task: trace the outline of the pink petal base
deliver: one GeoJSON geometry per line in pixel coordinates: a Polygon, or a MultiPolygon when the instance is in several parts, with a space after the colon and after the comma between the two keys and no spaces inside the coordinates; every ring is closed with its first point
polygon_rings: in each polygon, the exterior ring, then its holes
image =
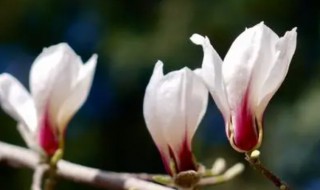
{"type": "Polygon", "coordinates": [[[170,158],[169,158],[160,150],[161,157],[165,168],[168,174],[172,176],[183,171],[192,170],[196,171],[197,170],[197,166],[195,161],[190,147],[187,141],[187,139],[186,137],[182,144],[181,148],[177,155],[178,155],[178,158],[176,158],[174,152],[172,148],[168,145],[169,154],[170,158]],[[174,166],[174,168],[171,168],[173,166],[170,166],[170,161],[173,162],[174,166]],[[172,169],[176,170],[174,171],[172,171],[172,169]]]}
{"type": "Polygon", "coordinates": [[[251,110],[250,111],[249,100],[248,102],[249,96],[247,92],[244,97],[241,105],[239,109],[237,110],[235,120],[232,124],[233,125],[234,133],[234,139],[233,139],[235,146],[239,149],[243,151],[250,151],[257,145],[258,141],[258,132],[257,127],[255,121],[255,117],[251,110]]]}
{"type": "Polygon", "coordinates": [[[180,160],[178,167],[180,172],[182,171],[193,170],[197,171],[197,168],[191,148],[187,141],[187,138],[186,137],[183,143],[181,148],[179,154],[179,162],[180,160]]]}
{"type": "Polygon", "coordinates": [[[39,135],[39,143],[42,148],[46,153],[48,156],[52,156],[56,151],[59,147],[59,140],[57,136],[57,134],[54,130],[54,128],[50,123],[48,111],[47,110],[42,119],[40,124],[39,135]]]}

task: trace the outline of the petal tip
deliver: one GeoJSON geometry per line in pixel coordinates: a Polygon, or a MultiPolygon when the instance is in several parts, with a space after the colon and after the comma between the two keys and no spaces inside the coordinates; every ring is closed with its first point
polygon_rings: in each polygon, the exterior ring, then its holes
{"type": "Polygon", "coordinates": [[[296,39],[297,35],[297,27],[293,27],[295,28],[292,28],[292,30],[286,32],[284,36],[281,38],[287,38],[296,39]]]}
{"type": "Polygon", "coordinates": [[[4,73],[0,74],[0,80],[7,80],[9,78],[13,77],[11,74],[7,73],[4,73]]]}
{"type": "Polygon", "coordinates": [[[201,45],[204,44],[205,40],[206,39],[202,36],[196,33],[194,34],[190,37],[190,39],[193,43],[197,45],[201,45]]]}
{"type": "Polygon", "coordinates": [[[295,28],[292,28],[291,32],[290,30],[289,33],[292,33],[296,35],[297,33],[297,27],[293,27],[295,28]]]}
{"type": "Polygon", "coordinates": [[[154,72],[157,72],[155,71],[163,73],[163,65],[164,65],[162,61],[160,60],[158,60],[155,65],[154,68],[154,72]]]}
{"type": "Polygon", "coordinates": [[[87,64],[91,64],[96,65],[98,57],[98,55],[97,54],[93,54],[89,59],[87,62],[87,64]]]}
{"type": "Polygon", "coordinates": [[[255,30],[262,31],[264,30],[269,27],[265,25],[264,21],[262,21],[257,24],[251,27],[245,29],[246,32],[248,30],[257,31],[255,30]]]}
{"type": "Polygon", "coordinates": [[[66,42],[62,42],[55,45],[52,45],[48,47],[44,47],[43,49],[43,53],[44,52],[54,49],[55,50],[66,51],[67,49],[71,49],[71,48],[66,42]]]}
{"type": "Polygon", "coordinates": [[[91,57],[91,58],[96,59],[98,59],[98,54],[94,53],[91,57]]]}
{"type": "Polygon", "coordinates": [[[163,62],[159,60],[158,60],[155,65],[152,73],[151,78],[148,85],[152,84],[156,81],[160,80],[163,76],[163,62]]]}
{"type": "Polygon", "coordinates": [[[156,65],[155,63],[155,67],[158,67],[163,66],[163,62],[161,60],[157,60],[156,65]]]}
{"type": "Polygon", "coordinates": [[[188,72],[192,70],[186,66],[181,69],[181,70],[185,72],[188,72]]]}

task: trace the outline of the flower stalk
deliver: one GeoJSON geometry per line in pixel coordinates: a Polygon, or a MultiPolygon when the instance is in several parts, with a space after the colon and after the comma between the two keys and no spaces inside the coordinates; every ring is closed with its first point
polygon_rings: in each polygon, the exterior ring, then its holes
{"type": "Polygon", "coordinates": [[[53,176],[55,176],[51,171],[50,169],[50,173],[49,177],[45,180],[45,185],[44,190],[54,190],[54,188],[56,184],[55,177],[53,176]]]}
{"type": "Polygon", "coordinates": [[[255,170],[259,171],[262,175],[272,182],[275,186],[279,188],[279,190],[290,190],[289,186],[278,177],[265,167],[261,162],[259,157],[260,155],[260,151],[256,150],[255,150],[250,153],[245,153],[245,158],[255,170]]]}
{"type": "Polygon", "coordinates": [[[43,160],[40,164],[40,165],[44,164],[47,166],[48,166],[44,180],[44,190],[55,190],[57,171],[57,163],[62,159],[63,155],[63,148],[59,148],[54,154],[53,156],[48,156],[44,155],[43,160]]]}

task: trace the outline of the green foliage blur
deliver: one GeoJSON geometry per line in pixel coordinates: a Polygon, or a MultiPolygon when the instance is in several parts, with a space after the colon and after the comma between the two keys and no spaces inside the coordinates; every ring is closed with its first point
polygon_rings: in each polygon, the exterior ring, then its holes
{"type": "MultiPolygon", "coordinates": [[[[248,0],[96,0],[90,1],[80,0],[0,0],[0,71],[12,73],[28,87],[28,76],[31,63],[43,48],[63,41],[68,42],[85,61],[95,52],[99,55],[97,70],[90,96],[87,102],[72,120],[67,131],[66,150],[64,159],[77,163],[106,170],[125,172],[165,173],[159,154],[146,129],[142,113],[144,91],[155,63],[159,59],[164,62],[166,72],[187,66],[193,69],[201,66],[202,50],[190,42],[189,37],[194,33],[207,35],[220,56],[224,57],[234,39],[246,28],[263,21],[279,35],[283,35],[288,30],[297,27],[298,35],[297,49],[285,81],[269,105],[265,114],[265,133],[261,153],[262,161],[295,189],[315,190],[320,188],[320,25],[320,10],[316,0],[270,0],[266,1],[248,0]]],[[[224,126],[221,115],[211,100],[207,113],[194,139],[194,151],[198,161],[210,166],[217,157],[224,157],[230,166],[237,162],[244,162],[244,156],[234,151],[230,146],[224,134],[224,126]]],[[[242,175],[227,183],[219,186],[208,187],[207,189],[220,189],[269,190],[275,188],[267,181],[245,163],[247,168],[242,175]]],[[[0,189],[30,189],[32,171],[25,169],[15,169],[0,163],[0,189]]],[[[21,146],[25,145],[15,127],[17,122],[0,110],[0,140],[21,146]]],[[[70,189],[87,190],[95,188],[60,180],[57,189],[62,190],[70,189]]]]}

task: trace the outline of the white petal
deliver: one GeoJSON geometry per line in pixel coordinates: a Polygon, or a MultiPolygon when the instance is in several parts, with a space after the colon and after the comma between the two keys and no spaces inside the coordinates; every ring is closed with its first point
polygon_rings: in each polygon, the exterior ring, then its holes
{"type": "Polygon", "coordinates": [[[204,56],[203,58],[202,67],[201,71],[198,71],[201,75],[204,81],[208,87],[211,94],[215,102],[222,113],[225,119],[229,118],[229,108],[222,76],[222,61],[220,57],[214,49],[211,44],[209,39],[198,34],[193,34],[190,38],[190,40],[194,43],[203,47],[204,56]]]}
{"type": "Polygon", "coordinates": [[[294,53],[296,46],[296,37],[297,39],[296,27],[289,32],[287,32],[283,37],[279,39],[274,48],[276,53],[276,58],[269,70],[265,70],[266,76],[264,82],[261,86],[261,88],[259,96],[257,113],[259,118],[261,119],[263,113],[268,103],[274,94],[278,89],[282,83],[288,71],[290,63],[294,53]]]}
{"type": "Polygon", "coordinates": [[[32,66],[30,74],[30,83],[31,93],[34,98],[38,113],[41,116],[44,112],[45,107],[48,106],[50,111],[51,120],[53,120],[53,122],[57,122],[57,116],[59,109],[70,93],[73,85],[77,82],[78,75],[82,62],[79,56],[77,56],[73,50],[65,43],[61,43],[44,49],[42,53],[37,57],[32,66]]]}
{"type": "Polygon", "coordinates": [[[269,69],[272,65],[272,63],[275,59],[275,55],[274,46],[278,40],[278,36],[261,22],[261,23],[251,28],[247,29],[241,34],[237,38],[233,43],[225,58],[222,70],[228,96],[229,105],[232,110],[236,109],[241,102],[246,91],[249,90],[249,105],[252,107],[257,105],[258,94],[264,77],[266,76],[265,71],[269,69]]]}
{"type": "Polygon", "coordinates": [[[152,75],[147,88],[156,88],[156,84],[163,78],[163,62],[159,60],[158,60],[155,65],[152,75]]]}
{"type": "Polygon", "coordinates": [[[208,101],[208,90],[205,85],[202,78],[200,78],[196,73],[195,75],[196,70],[191,74],[189,70],[190,69],[186,69],[189,76],[187,79],[186,90],[186,98],[187,120],[187,126],[188,142],[191,143],[193,137],[205,113],[206,113],[208,101]]]}
{"type": "MultiPolygon", "coordinates": [[[[32,133],[27,126],[21,122],[20,121],[17,125],[17,128],[23,139],[29,148],[33,149],[31,150],[37,150],[35,151],[41,150],[40,145],[39,147],[37,139],[37,135],[34,130],[32,133]]],[[[36,115],[36,112],[35,113],[36,115]]]]}
{"type": "Polygon", "coordinates": [[[175,152],[173,153],[179,153],[182,146],[186,139],[188,146],[191,146],[191,141],[196,130],[206,110],[208,98],[208,92],[201,79],[197,76],[188,68],[184,68],[178,71],[171,72],[164,76],[157,86],[155,97],[155,114],[158,119],[159,125],[162,129],[167,142],[175,152]]]}
{"type": "Polygon", "coordinates": [[[199,45],[203,45],[205,42],[205,38],[202,36],[196,33],[194,34],[190,37],[190,39],[194,44],[199,45]]]}
{"type": "Polygon", "coordinates": [[[12,75],[6,73],[0,75],[0,95],[1,105],[4,110],[12,117],[19,122],[23,123],[27,131],[31,133],[35,132],[37,127],[37,117],[34,103],[30,95],[20,82],[15,79],[12,75]]]}
{"type": "Polygon", "coordinates": [[[170,161],[170,155],[167,143],[163,133],[163,129],[161,125],[161,119],[163,118],[159,118],[157,114],[157,98],[156,94],[159,81],[163,78],[163,64],[161,61],[157,61],[154,68],[151,78],[146,88],[143,105],[143,113],[147,128],[152,138],[160,152],[163,159],[168,162],[170,161]]]}
{"type": "MultiPolygon", "coordinates": [[[[158,61],[155,66],[150,80],[147,86],[145,93],[143,107],[143,112],[146,124],[149,131],[159,150],[163,149],[167,149],[167,144],[162,132],[162,129],[160,123],[160,119],[157,115],[156,93],[157,89],[158,82],[163,78],[163,63],[160,61],[158,61]]],[[[169,154],[167,151],[166,152],[169,154]]]]}
{"type": "Polygon", "coordinates": [[[70,93],[66,99],[65,99],[60,108],[58,114],[58,126],[61,127],[60,130],[63,131],[63,128],[66,127],[66,126],[69,121],[73,116],[79,109],[83,104],[87,98],[91,87],[95,71],[97,60],[97,55],[93,55],[88,61],[86,64],[81,66],[80,71],[78,75],[77,81],[72,88],[70,93]]]}

